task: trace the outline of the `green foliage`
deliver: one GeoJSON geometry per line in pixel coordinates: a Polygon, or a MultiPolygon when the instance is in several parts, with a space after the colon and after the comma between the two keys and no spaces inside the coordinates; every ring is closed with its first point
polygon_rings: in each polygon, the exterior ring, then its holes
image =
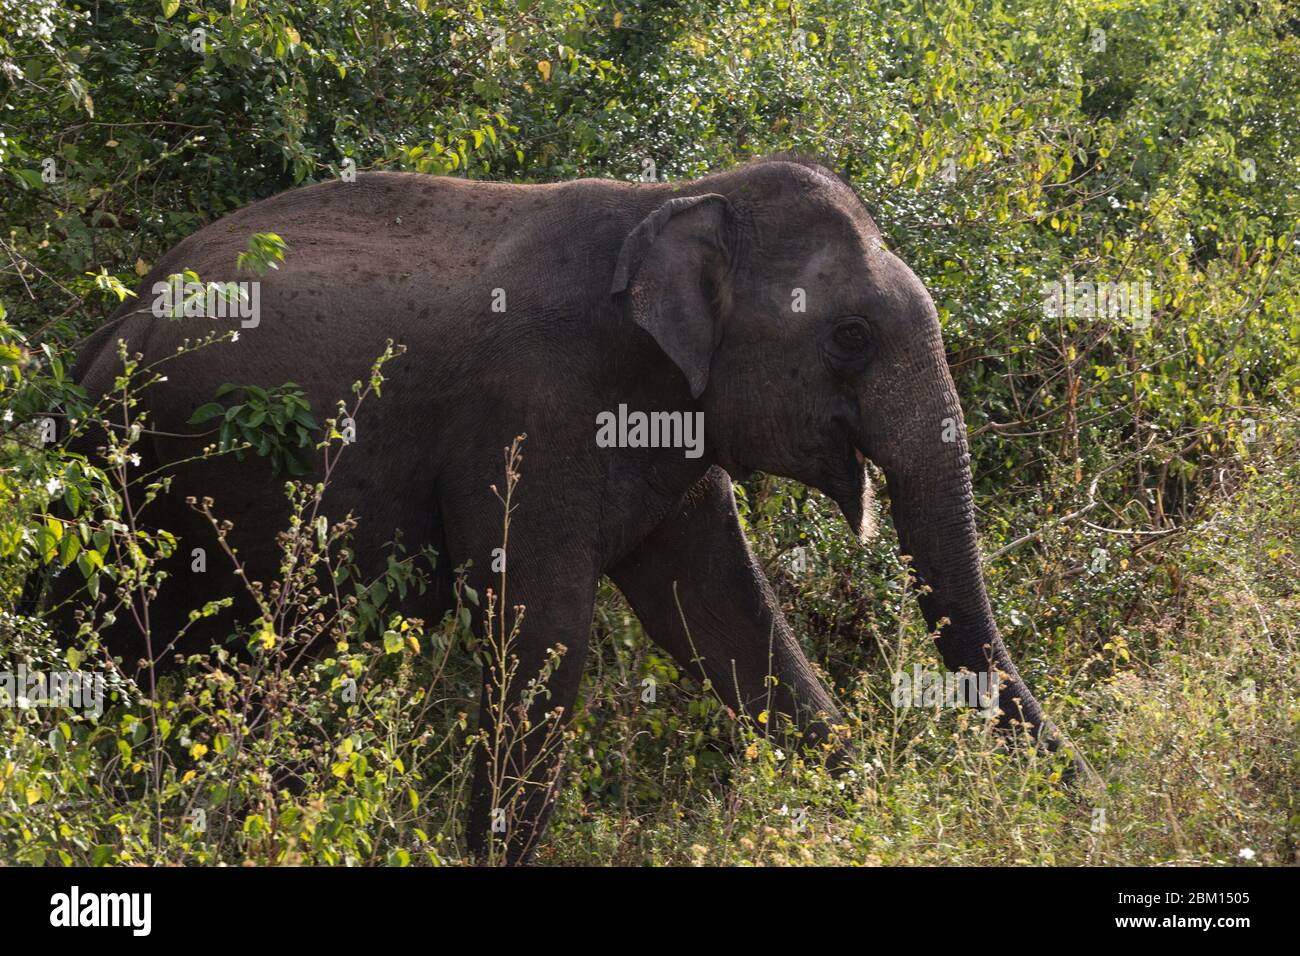
{"type": "Polygon", "coordinates": [[[201,425],[217,419],[220,452],[233,451],[237,459],[243,460],[245,448],[250,448],[259,455],[270,459],[274,475],[285,472],[293,476],[303,476],[308,470],[301,450],[310,448],[312,434],[318,427],[302,390],[291,381],[269,390],[250,385],[223,384],[216,392],[216,399],[239,394],[243,401],[227,406],[216,401],[200,406],[190,417],[188,424],[201,425]]]}
{"type": "Polygon", "coordinates": [[[288,245],[280,236],[274,233],[254,234],[249,240],[247,249],[237,256],[237,265],[239,269],[253,272],[259,275],[263,274],[269,269],[278,269],[278,264],[284,260],[288,245]]]}

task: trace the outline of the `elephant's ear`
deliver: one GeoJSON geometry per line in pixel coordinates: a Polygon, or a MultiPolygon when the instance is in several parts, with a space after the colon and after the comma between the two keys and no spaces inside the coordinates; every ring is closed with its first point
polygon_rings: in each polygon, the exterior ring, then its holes
{"type": "Polygon", "coordinates": [[[728,200],[717,193],[670,199],[641,222],[625,239],[619,255],[611,290],[614,296],[627,291],[633,320],[650,334],[686,377],[693,397],[698,398],[706,386],[712,357],[722,331],[718,310],[726,300],[731,257],[733,212],[728,200]]]}

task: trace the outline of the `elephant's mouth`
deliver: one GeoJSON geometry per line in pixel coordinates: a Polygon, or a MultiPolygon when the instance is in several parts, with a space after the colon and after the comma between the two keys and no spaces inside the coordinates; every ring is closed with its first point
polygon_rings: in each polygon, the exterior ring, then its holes
{"type": "Polygon", "coordinates": [[[838,418],[834,423],[833,453],[825,474],[822,490],[837,503],[856,537],[863,543],[875,535],[876,527],[873,486],[866,468],[867,458],[847,423],[838,418]]]}

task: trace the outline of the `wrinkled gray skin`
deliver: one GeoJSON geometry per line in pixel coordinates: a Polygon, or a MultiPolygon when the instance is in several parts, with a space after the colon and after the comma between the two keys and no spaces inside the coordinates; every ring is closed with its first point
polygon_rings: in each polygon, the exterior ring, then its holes
{"type": "MultiPolygon", "coordinates": [[[[166,365],[169,380],[144,393],[152,429],[189,435],[186,419],[226,381],[271,387],[292,379],[305,389],[319,418],[332,413],[391,337],[409,350],[387,366],[383,397],[365,404],[325,499],[330,517],[360,516],[355,549],[364,567],[379,572],[396,528],[408,549],[437,548],[441,573],[472,560],[469,582],[481,594],[499,585],[490,558],[501,542],[503,447],[527,433],[508,552],[508,602],[528,607],[519,653],[522,675],[535,675],[549,646],[568,649],[536,711],[574,705],[590,633],[597,581],[607,574],[625,594],[650,636],[690,671],[706,674],[734,708],[790,713],[815,741],[836,710],[791,632],[739,525],[730,479],[757,470],[798,480],[830,495],[859,534],[870,519],[863,456],[883,469],[901,548],[931,592],[920,600],[929,625],[948,619],[936,643],[948,669],[1003,670],[1002,717],[1042,726],[1041,708],[1016,674],[993,619],[981,574],[962,412],[946,362],[934,305],[918,278],[879,242],[879,231],[855,194],[826,169],[811,163],[773,159],[695,181],[666,184],[587,180],[551,185],[511,185],[382,172],[293,190],[229,215],[180,243],[146,278],[139,293],[83,350],[76,374],[94,395],[113,383],[118,338],[152,362],[212,328],[214,319],[163,320],[137,313],[154,283],[187,267],[206,280],[252,279],[235,271],[236,257],[255,232],[278,232],[290,246],[285,264],[262,277],[260,326],[166,365]],[[595,440],[597,414],[622,404],[633,410],[703,411],[706,435],[704,456],[688,459],[681,449],[600,449],[595,440]],[[493,289],[505,290],[506,312],[492,311],[493,289]],[[795,289],[806,291],[806,312],[793,311],[795,289]]],[[[273,529],[285,526],[282,486],[263,459],[225,456],[197,467],[178,466],[172,493],[148,518],[183,539],[151,617],[155,648],[166,645],[190,608],[240,590],[220,559],[212,531],[183,504],[186,495],[212,496],[254,581],[278,576],[273,529]],[[191,547],[208,548],[208,573],[189,572],[191,547]]],[[[527,859],[550,812],[550,790],[538,786],[502,837],[509,859],[527,859]]],[[[141,443],[149,469],[192,455],[202,442],[155,435],[141,443]]],[[[482,853],[491,820],[482,759],[471,808],[471,847],[482,853]]],[[[111,649],[132,663],[144,655],[140,637],[125,631],[110,636],[111,649]]],[[[436,622],[449,600],[445,578],[417,613],[436,622]]],[[[229,630],[225,617],[178,649],[200,649],[229,630]]],[[[512,755],[521,765],[537,756],[519,743],[512,755]]]]}

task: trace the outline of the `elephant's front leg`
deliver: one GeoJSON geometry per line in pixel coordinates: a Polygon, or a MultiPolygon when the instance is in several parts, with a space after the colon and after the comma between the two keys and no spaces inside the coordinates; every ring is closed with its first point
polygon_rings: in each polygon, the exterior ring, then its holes
{"type": "Polygon", "coordinates": [[[716,466],[691,490],[679,511],[667,519],[636,549],[609,572],[629,601],[649,635],[694,675],[707,677],[730,706],[753,717],[767,710],[774,719],[781,714],[792,716],[810,742],[825,740],[828,725],[837,715],[828,693],[801,650],[742,531],[729,476],[716,466]]]}
{"type": "MultiPolygon", "coordinates": [[[[590,561],[569,560],[552,548],[546,560],[513,561],[515,546],[507,557],[509,573],[471,574],[469,581],[480,594],[479,620],[474,624],[484,662],[479,727],[468,828],[469,853],[482,863],[525,863],[535,851],[553,807],[565,749],[564,734],[578,694],[591,626],[596,580],[590,561]]],[[[518,552],[538,551],[519,542],[518,552]]]]}

